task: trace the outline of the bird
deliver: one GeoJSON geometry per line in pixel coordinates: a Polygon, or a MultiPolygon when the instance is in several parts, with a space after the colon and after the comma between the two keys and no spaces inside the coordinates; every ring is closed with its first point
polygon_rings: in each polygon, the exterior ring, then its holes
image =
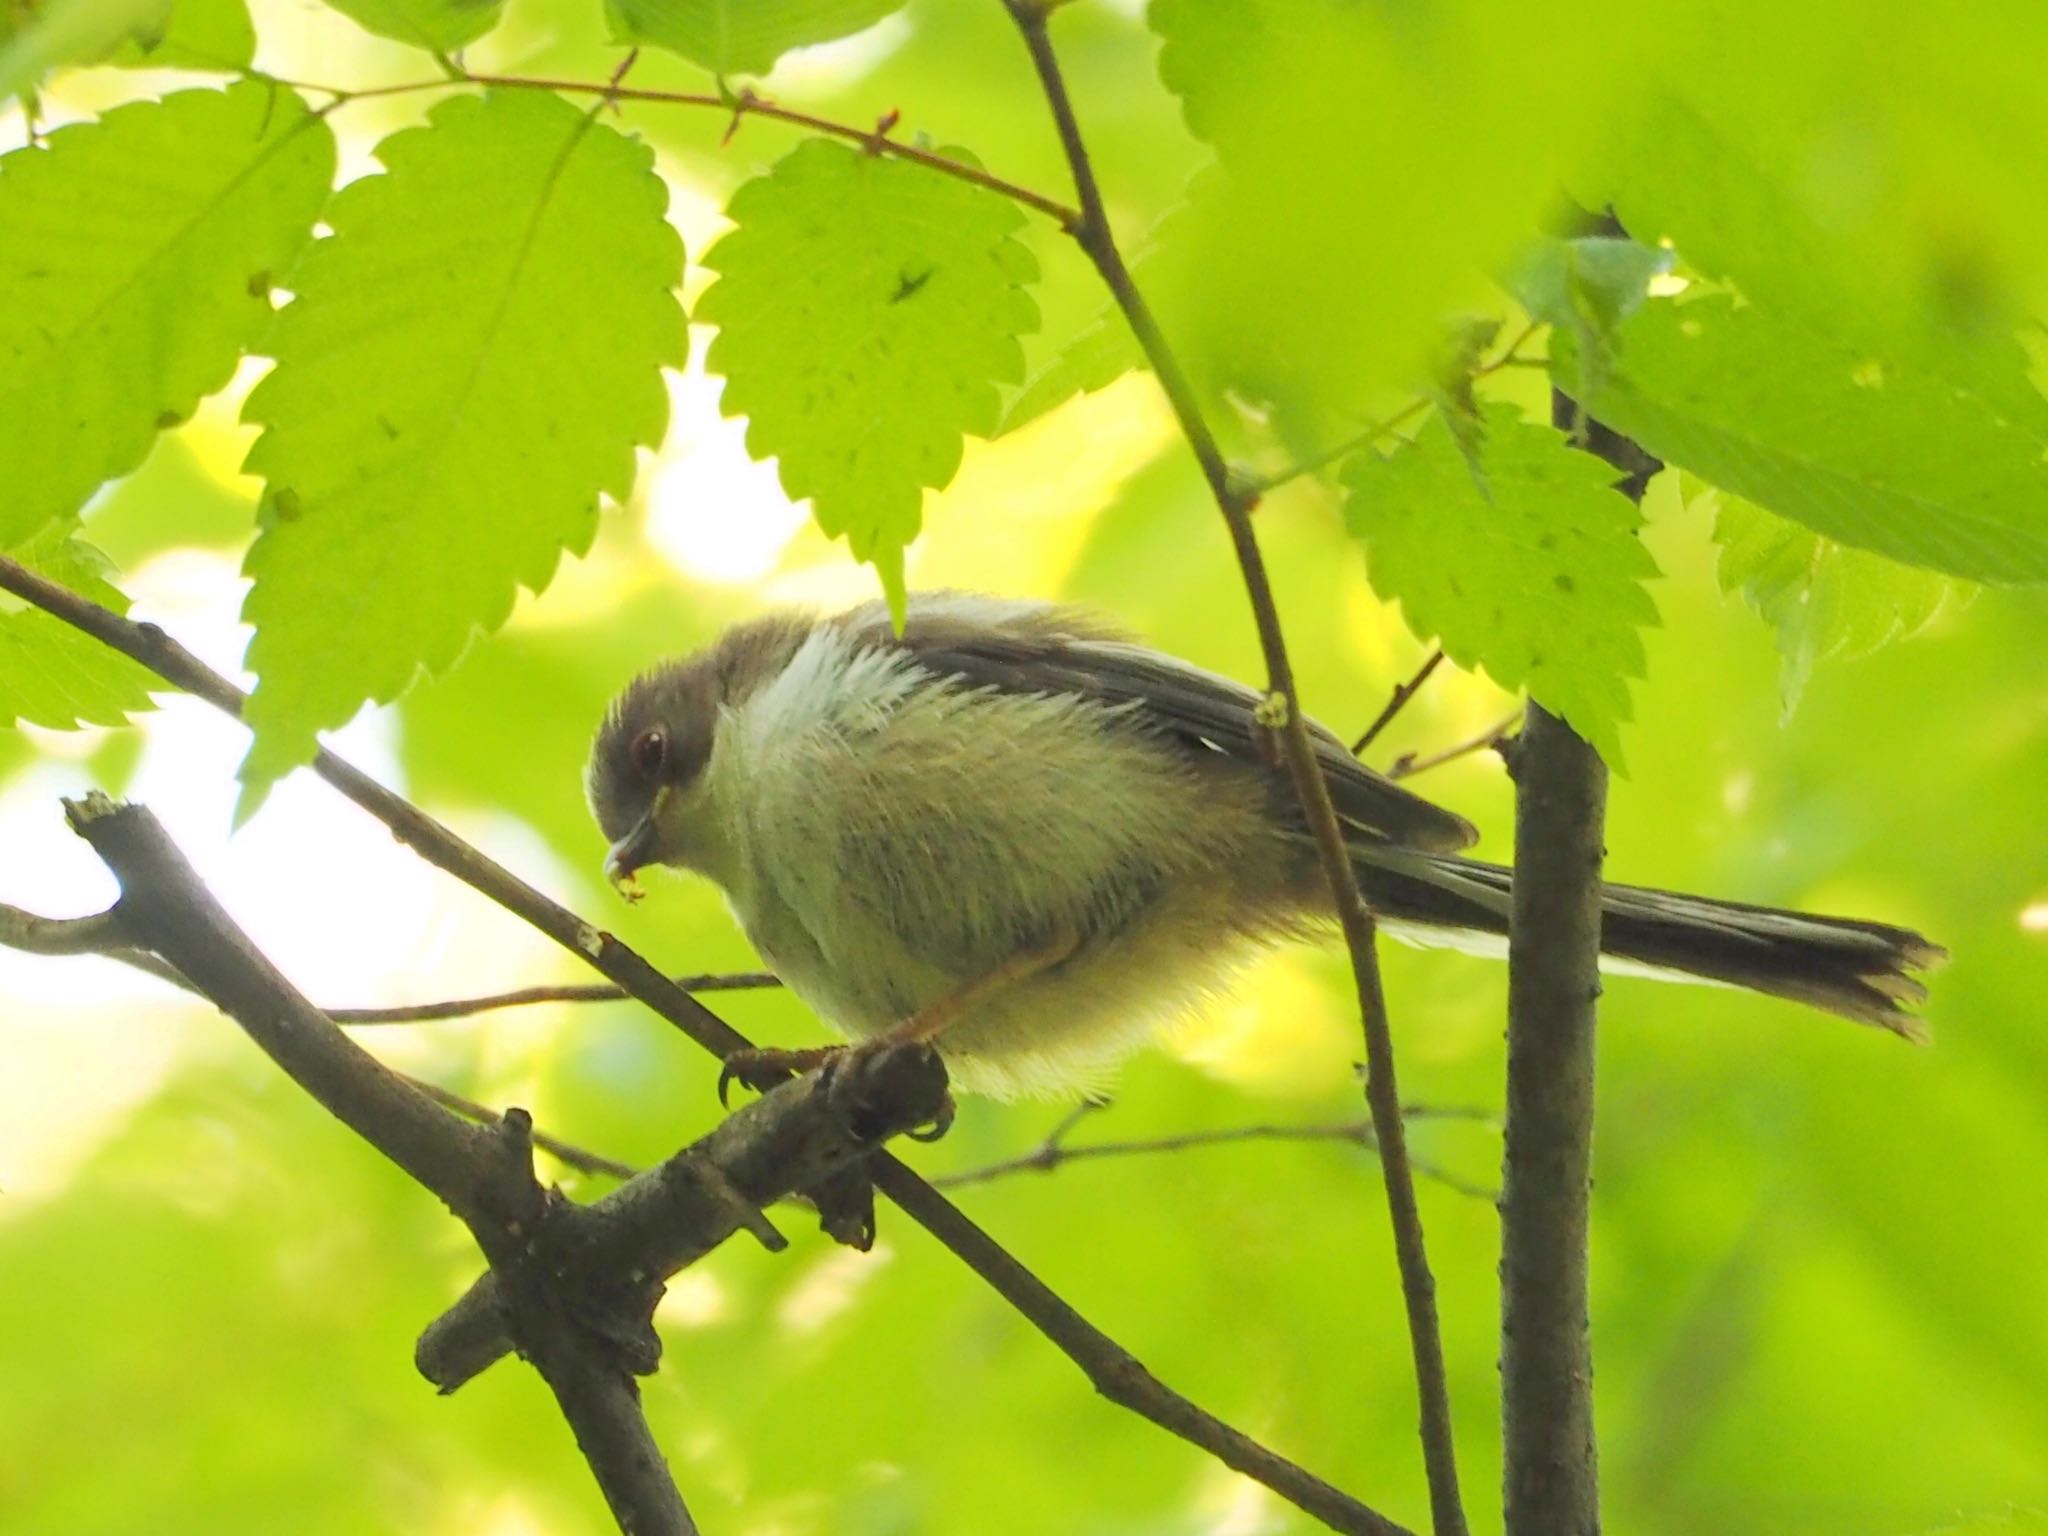
{"type": "MultiPolygon", "coordinates": [[[[1120,1059],[1229,981],[1259,951],[1333,929],[1336,903],[1291,782],[1279,771],[1259,691],[1144,645],[1093,611],[1047,601],[938,590],[911,594],[900,630],[880,601],[831,615],[779,610],[735,624],[703,650],[661,662],[624,687],[601,719],[584,778],[612,883],[636,900],[638,871],[663,864],[715,881],[751,944],[790,990],[858,1047],[914,1040],[934,1046],[958,1090],[1003,1099],[1098,1093],[1120,1059]]],[[[1942,947],[1903,927],[1610,883],[1601,892],[1603,965],[1769,993],[1919,1041],[1920,972],[1947,958],[1942,947]]],[[[1475,826],[1357,760],[1337,736],[1312,721],[1308,728],[1363,899],[1393,937],[1504,954],[1513,871],[1466,855],[1475,826]]],[[[815,1066],[844,1047],[754,1051],[727,1064],[742,1077],[815,1066]]]]}

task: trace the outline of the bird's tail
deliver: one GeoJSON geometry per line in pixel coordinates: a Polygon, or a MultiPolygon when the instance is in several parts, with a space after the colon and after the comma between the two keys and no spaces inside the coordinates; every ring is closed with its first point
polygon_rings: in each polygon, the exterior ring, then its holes
{"type": "MultiPolygon", "coordinates": [[[[1925,1023],[1910,1010],[1925,999],[1926,987],[1910,973],[1938,966],[1947,959],[1947,950],[1909,929],[1863,920],[1827,917],[1610,883],[1603,891],[1601,951],[1615,969],[1739,987],[1801,1002],[1920,1041],[1926,1039],[1925,1023]]],[[[1455,856],[1371,846],[1354,849],[1354,863],[1363,893],[1393,935],[1419,943],[1504,952],[1513,875],[1503,867],[1455,856]]]]}

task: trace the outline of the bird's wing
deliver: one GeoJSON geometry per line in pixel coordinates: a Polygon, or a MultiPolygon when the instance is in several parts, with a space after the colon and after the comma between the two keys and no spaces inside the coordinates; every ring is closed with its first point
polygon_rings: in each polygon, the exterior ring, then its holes
{"type": "MultiPolygon", "coordinates": [[[[1272,734],[1257,719],[1263,696],[1245,685],[1128,640],[1083,612],[1058,606],[935,594],[913,599],[904,635],[896,641],[883,616],[856,612],[849,627],[865,643],[903,645],[925,666],[976,685],[1017,693],[1078,695],[1112,706],[1128,706],[1191,753],[1213,752],[1262,766],[1271,762],[1272,734]]],[[[1351,838],[1437,852],[1455,852],[1477,841],[1471,823],[1398,785],[1357,761],[1338,737],[1311,719],[1309,733],[1336,809],[1351,838]]]]}

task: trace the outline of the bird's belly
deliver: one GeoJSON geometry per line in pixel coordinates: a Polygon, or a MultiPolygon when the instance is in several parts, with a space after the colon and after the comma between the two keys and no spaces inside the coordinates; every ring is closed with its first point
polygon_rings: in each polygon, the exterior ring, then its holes
{"type": "Polygon", "coordinates": [[[729,894],[730,908],[756,950],[789,990],[831,1026],[856,1039],[877,1034],[911,1017],[919,1008],[947,994],[953,984],[910,956],[884,930],[856,935],[815,933],[794,907],[772,888],[758,887],[743,899],[729,894]]]}

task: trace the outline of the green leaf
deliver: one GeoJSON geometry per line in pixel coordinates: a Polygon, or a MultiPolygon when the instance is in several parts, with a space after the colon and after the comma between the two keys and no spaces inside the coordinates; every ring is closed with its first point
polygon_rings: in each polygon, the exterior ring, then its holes
{"type": "MultiPolygon", "coordinates": [[[[1624,324],[1611,375],[1580,396],[1594,415],[1665,460],[1831,539],[1907,562],[1986,582],[2048,581],[2048,468],[2042,464],[2043,440],[1942,379],[1877,364],[1865,351],[1778,323],[1759,309],[1711,296],[1688,303],[1653,302],[1624,324]]],[[[1568,333],[1557,336],[1552,368],[1568,393],[1581,389],[1575,345],[1568,333]]]]}
{"type": "Polygon", "coordinates": [[[122,66],[183,67],[223,71],[245,70],[253,60],[254,34],[244,0],[0,0],[0,99],[32,88],[35,79],[58,65],[106,62],[122,66]]]}
{"type": "Polygon", "coordinates": [[[1193,200],[1189,220],[1174,238],[1188,249],[1156,294],[1170,333],[1204,382],[1324,418],[1311,437],[1350,414],[1372,388],[1404,383],[1421,371],[1438,317],[1481,296],[1478,273],[1497,268],[1538,224],[1566,163],[1584,153],[1576,139],[1626,78],[1645,23],[1621,7],[1582,0],[1562,8],[1500,6],[1481,0],[1436,0],[1424,7],[1339,0],[1151,0],[1147,18],[1161,39],[1160,78],[1181,100],[1190,130],[1215,148],[1225,174],[1193,200]]]}
{"type": "MultiPolygon", "coordinates": [[[[1611,205],[1637,239],[1670,239],[1693,270],[1732,283],[1780,323],[1822,333],[1896,366],[1933,374],[2041,434],[2048,434],[2048,405],[2029,377],[2026,356],[2007,328],[1930,284],[1937,276],[1922,260],[1902,265],[1897,251],[1845,236],[1838,211],[1816,203],[1813,187],[1826,184],[1800,156],[1800,136],[1782,124],[1773,133],[1746,104],[1717,99],[1692,100],[1657,92],[1634,130],[1610,136],[1604,169],[1581,196],[1592,206],[1611,205]]],[[[1989,297],[1972,287],[1975,303],[1989,297]]]]}
{"type": "Polygon", "coordinates": [[[254,59],[255,33],[245,0],[156,0],[109,58],[109,62],[127,67],[188,68],[227,72],[247,69],[254,59]]]}
{"type": "Polygon", "coordinates": [[[807,142],[734,196],[727,210],[738,226],[709,250],[704,262],[720,275],[699,306],[699,318],[720,327],[706,361],[726,379],[721,408],[750,418],[747,445],[759,457],[775,456],[788,494],[812,499],[817,522],[829,536],[846,536],[856,557],[874,564],[898,613],[903,599],[902,550],[919,531],[923,488],[944,486],[958,468],[965,434],[992,434],[1000,416],[997,386],[1022,376],[1021,335],[1037,325],[1037,308],[1022,287],[1038,273],[1033,257],[1015,237],[1023,215],[1002,196],[919,167],[818,138],[807,142]]]}
{"type": "Polygon", "coordinates": [[[600,492],[623,500],[634,482],[634,448],[659,443],[668,407],[660,369],[683,363],[687,337],[674,293],[683,259],[649,150],[550,94],[518,91],[452,99],[377,149],[388,174],[355,182],[334,200],[331,238],[313,245],[290,279],[297,299],[281,313],[268,347],[278,366],[252,393],[244,415],[266,428],[246,466],[267,479],[264,529],[248,556],[251,665],[260,677],[246,715],[257,736],[242,769],[246,812],[276,777],[311,756],[315,731],[344,723],[364,701],[394,699],[418,671],[450,666],[476,629],[502,625],[520,587],[541,590],[565,548],[581,553],[594,535],[600,492]]]}
{"type": "Polygon", "coordinates": [[[97,58],[119,45],[132,27],[162,12],[162,0],[0,0],[0,103],[19,93],[32,103],[37,82],[52,68],[97,58]]]}
{"type": "Polygon", "coordinates": [[[856,34],[903,7],[907,0],[607,0],[606,12],[613,37],[620,42],[651,44],[673,51],[721,76],[766,74],[780,56],[793,49],[856,34]]]}
{"type": "Polygon", "coordinates": [[[0,486],[0,542],[20,540],[49,520],[76,511],[103,481],[131,470],[144,458],[158,430],[189,415],[200,397],[226,384],[244,347],[270,321],[272,277],[303,247],[330,186],[335,162],[332,134],[290,91],[252,80],[221,92],[196,90],[118,108],[99,121],[59,129],[44,145],[0,157],[0,486]]]}
{"type": "Polygon", "coordinates": [[[445,53],[468,45],[492,30],[499,21],[504,0],[325,0],[334,9],[341,12],[369,32],[431,52],[445,53]]]}
{"type": "Polygon", "coordinates": [[[1346,524],[1364,542],[1370,580],[1382,598],[1399,601],[1411,630],[1465,668],[1480,667],[1506,688],[1526,688],[1545,707],[1562,716],[1618,770],[1623,766],[1618,726],[1632,716],[1628,679],[1644,676],[1646,661],[1638,627],[1657,622],[1656,610],[1643,585],[1657,568],[1639,538],[1640,511],[1614,488],[1618,473],[1603,461],[1571,448],[1561,432],[1522,420],[1512,407],[1496,404],[1485,410],[1482,485],[1441,417],[1430,420],[1413,443],[1387,456],[1359,454],[1344,468],[1346,524]]]}
{"type": "MultiPolygon", "coordinates": [[[[124,656],[46,612],[0,594],[0,724],[21,721],[62,729],[84,724],[120,725],[128,714],[150,708],[151,674],[124,656]]],[[[4,553],[32,571],[116,612],[127,612],[127,599],[107,581],[108,564],[100,553],[79,539],[74,518],[49,522],[39,533],[4,553]]]]}
{"type": "Polygon", "coordinates": [[[1077,395],[1091,394],[1109,386],[1131,370],[1145,366],[1143,355],[1123,315],[1113,306],[1106,306],[1089,324],[1069,338],[1037,370],[1033,371],[1007,405],[993,436],[1004,436],[1036,420],[1077,395]]]}
{"type": "Polygon", "coordinates": [[[1531,318],[1572,332],[1593,388],[1599,387],[1612,360],[1615,330],[1647,301],[1649,281],[1670,269],[1673,254],[1628,240],[1598,235],[1567,239],[1546,238],[1530,246],[1507,272],[1507,286],[1531,318]]]}
{"type": "Polygon", "coordinates": [[[1909,637],[1923,628],[1946,606],[1970,590],[1953,579],[1835,543],[1736,497],[1721,496],[1714,531],[1722,550],[1717,571],[1723,592],[1740,594],[1772,627],[1781,659],[1781,691],[1787,715],[1795,708],[1816,664],[1823,659],[1866,656],[1892,640],[1909,637]]]}

